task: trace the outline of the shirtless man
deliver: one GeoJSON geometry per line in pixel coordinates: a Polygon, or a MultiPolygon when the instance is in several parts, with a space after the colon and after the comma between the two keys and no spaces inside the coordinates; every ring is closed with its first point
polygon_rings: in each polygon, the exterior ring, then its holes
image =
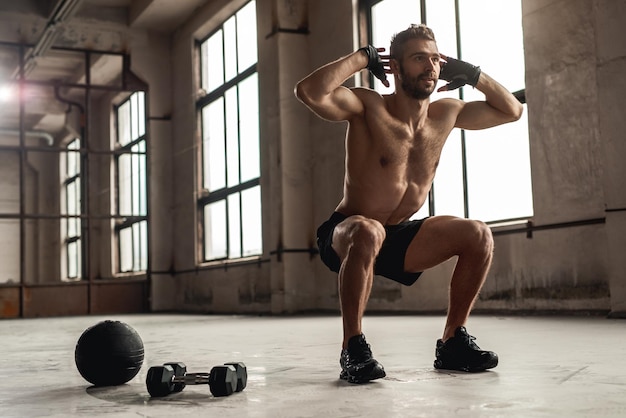
{"type": "Polygon", "coordinates": [[[483,129],[518,120],[524,109],[513,95],[478,67],[440,54],[432,31],[424,25],[412,25],[392,38],[389,56],[378,54],[385,50],[368,46],[321,67],[299,82],[295,90],[297,97],[320,117],[330,121],[349,121],[346,139],[346,167],[343,198],[330,218],[317,229],[321,260],[337,274],[343,325],[343,343],[340,357],[341,371],[340,378],[352,383],[363,383],[386,376],[383,366],[375,360],[362,332],[362,318],[370,295],[374,275],[381,275],[405,285],[412,285],[423,271],[456,256],[458,260],[450,282],[448,311],[442,338],[436,341],[435,368],[469,371],[482,371],[497,366],[498,358],[494,352],[480,350],[464,326],[492,261],[493,241],[490,229],[482,222],[449,216],[436,216],[417,221],[408,219],[424,205],[433,180],[443,146],[452,128],[483,129]],[[365,67],[388,86],[386,74],[393,74],[396,88],[393,94],[383,95],[366,88],[346,88],[342,83],[365,67]],[[466,102],[451,98],[444,98],[430,103],[430,99],[439,78],[451,82],[438,90],[452,90],[467,83],[485,94],[485,101],[466,102]]]}

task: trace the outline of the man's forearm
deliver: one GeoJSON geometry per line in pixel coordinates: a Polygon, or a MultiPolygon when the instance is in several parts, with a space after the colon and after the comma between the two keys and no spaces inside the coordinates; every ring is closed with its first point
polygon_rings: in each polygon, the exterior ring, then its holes
{"type": "Polygon", "coordinates": [[[331,93],[345,82],[350,77],[365,67],[368,61],[366,55],[358,50],[348,55],[319,68],[299,82],[296,86],[296,95],[302,100],[306,102],[309,100],[315,101],[331,93]]]}
{"type": "Polygon", "coordinates": [[[523,106],[510,92],[499,83],[491,77],[483,72],[482,71],[475,88],[485,94],[486,102],[492,107],[507,115],[510,115],[512,120],[518,120],[523,111],[523,106]]]}

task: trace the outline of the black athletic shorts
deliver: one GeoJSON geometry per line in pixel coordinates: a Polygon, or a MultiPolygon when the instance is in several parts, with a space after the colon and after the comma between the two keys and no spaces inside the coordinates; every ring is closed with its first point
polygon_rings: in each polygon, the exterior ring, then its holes
{"type": "MultiPolygon", "coordinates": [[[[376,259],[374,271],[376,275],[380,275],[407,286],[412,285],[420,276],[422,272],[414,273],[404,272],[404,266],[405,254],[410,243],[419,230],[424,220],[411,220],[395,225],[385,225],[386,236],[381,249],[376,259]]],[[[333,232],[336,226],[348,217],[338,212],[334,212],[328,220],[317,229],[317,241],[322,261],[331,271],[338,272],[341,266],[341,261],[332,247],[333,232]]]]}

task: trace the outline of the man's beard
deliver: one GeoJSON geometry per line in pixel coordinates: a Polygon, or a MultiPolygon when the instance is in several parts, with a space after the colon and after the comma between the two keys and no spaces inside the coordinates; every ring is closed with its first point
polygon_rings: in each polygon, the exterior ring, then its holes
{"type": "Polygon", "coordinates": [[[431,88],[424,88],[420,86],[421,78],[425,77],[429,78],[431,74],[422,74],[415,77],[411,77],[406,74],[402,65],[400,65],[401,86],[405,93],[411,97],[415,99],[422,100],[429,98],[433,92],[435,87],[435,83],[431,88]]]}

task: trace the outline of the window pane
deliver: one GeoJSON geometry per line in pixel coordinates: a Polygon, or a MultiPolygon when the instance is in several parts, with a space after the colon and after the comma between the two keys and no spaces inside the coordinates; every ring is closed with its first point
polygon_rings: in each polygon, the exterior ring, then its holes
{"type": "MultiPolygon", "coordinates": [[[[486,72],[512,91],[523,89],[525,85],[525,72],[521,5],[521,1],[481,0],[459,1],[461,21],[461,39],[463,55],[463,59],[476,65],[480,65],[486,72]],[[489,16],[483,10],[490,10],[489,16]],[[498,19],[494,19],[490,16],[498,16],[498,19]],[[495,55],[493,51],[499,51],[495,55]]],[[[479,93],[471,88],[466,88],[465,93],[479,93]]]]}
{"type": "Polygon", "coordinates": [[[76,237],[80,236],[81,220],[80,218],[76,217],[72,217],[67,219],[67,234],[66,238],[69,238],[76,237]]]}
{"type": "Polygon", "coordinates": [[[204,48],[206,55],[203,55],[203,60],[202,61],[205,71],[206,77],[203,81],[203,87],[206,92],[210,92],[224,83],[224,65],[223,42],[223,37],[222,32],[220,29],[205,42],[206,47],[204,48]]]}
{"type": "Polygon", "coordinates": [[[229,227],[228,231],[229,235],[229,258],[237,258],[241,257],[241,223],[240,194],[236,193],[228,196],[228,219],[229,227]]]}
{"type": "Polygon", "coordinates": [[[467,143],[469,213],[470,217],[480,219],[487,222],[491,221],[524,217],[533,215],[531,178],[529,148],[526,111],[518,122],[502,125],[482,132],[466,131],[467,143]]]}
{"type": "Polygon", "coordinates": [[[256,73],[240,83],[239,90],[240,98],[239,102],[240,110],[240,126],[241,134],[240,138],[241,156],[241,182],[260,177],[259,115],[258,100],[258,77],[256,73]]]}
{"type": "Polygon", "coordinates": [[[225,163],[222,161],[224,157],[225,151],[223,143],[224,126],[223,121],[223,98],[221,98],[202,109],[203,131],[203,142],[202,146],[203,154],[203,187],[211,191],[222,188],[225,184],[225,163]]]}
{"type": "Polygon", "coordinates": [[[210,191],[214,191],[222,188],[226,186],[225,169],[224,120],[224,99],[220,98],[203,108],[203,131],[204,136],[203,141],[204,163],[204,187],[210,191]]]}
{"type": "Polygon", "coordinates": [[[131,141],[137,139],[139,135],[138,130],[138,122],[137,124],[138,116],[138,106],[137,95],[133,94],[129,101],[131,105],[130,110],[131,110],[130,114],[131,120],[130,122],[131,126],[131,141]]]}
{"type": "Polygon", "coordinates": [[[139,150],[136,144],[130,149],[134,154],[130,154],[131,164],[131,179],[132,191],[129,197],[132,202],[132,215],[139,215],[139,202],[140,198],[139,193],[140,188],[139,177],[139,160],[140,156],[135,153],[139,150]]]}
{"type": "Polygon", "coordinates": [[[226,105],[226,118],[227,154],[228,187],[232,187],[240,183],[239,170],[239,161],[240,157],[239,152],[239,113],[237,93],[237,87],[233,87],[225,93],[226,105]]]}
{"type": "Polygon", "coordinates": [[[129,228],[120,229],[119,234],[120,262],[120,272],[127,272],[132,271],[133,263],[132,230],[129,226],[129,228]]]}
{"type": "Polygon", "coordinates": [[[133,241],[133,271],[142,271],[147,269],[147,221],[136,222],[132,227],[133,241]]]}
{"type": "Polygon", "coordinates": [[[76,277],[78,278],[82,277],[82,257],[81,253],[82,247],[81,241],[80,239],[76,241],[77,254],[76,255],[76,270],[77,274],[76,277]]]}
{"type": "Polygon", "coordinates": [[[235,18],[233,16],[225,22],[223,27],[224,39],[224,49],[225,57],[224,55],[225,67],[225,82],[233,78],[237,75],[237,39],[235,18]]]}
{"type": "MultiPolygon", "coordinates": [[[[71,151],[66,154],[66,178],[72,177],[80,173],[80,153],[76,151],[71,151]]],[[[80,147],[80,140],[75,139],[68,145],[67,150],[78,150],[80,147]]]]}
{"type": "MultiPolygon", "coordinates": [[[[458,58],[456,34],[456,25],[449,23],[455,21],[455,0],[427,0],[426,6],[427,8],[427,25],[433,30],[437,44],[438,50],[445,55],[458,58]]],[[[435,91],[431,97],[433,101],[446,97],[459,98],[460,89],[451,91],[437,92],[435,91]]],[[[448,83],[442,80],[438,83],[437,88],[438,88],[448,83]]]]}
{"type": "Polygon", "coordinates": [[[66,173],[67,177],[71,177],[78,174],[80,171],[79,159],[80,155],[78,152],[68,152],[67,155],[67,171],[66,173]]]}
{"type": "Polygon", "coordinates": [[[20,228],[20,219],[0,219],[0,245],[3,250],[0,253],[0,284],[11,283],[15,284],[20,282],[21,271],[20,252],[21,239],[20,228]]]}
{"type": "Polygon", "coordinates": [[[464,217],[464,196],[463,183],[461,130],[455,129],[451,133],[444,147],[434,181],[435,209],[435,215],[448,215],[464,217]]]}
{"type": "Polygon", "coordinates": [[[141,136],[145,135],[145,92],[138,92],[133,94],[137,96],[137,119],[138,135],[141,136]]]}
{"type": "Polygon", "coordinates": [[[251,1],[237,13],[237,33],[238,39],[237,43],[238,59],[238,69],[240,73],[257,62],[257,36],[256,13],[256,1],[251,1]]]}
{"type": "Polygon", "coordinates": [[[419,211],[413,214],[410,218],[412,220],[420,220],[428,217],[430,212],[429,209],[429,203],[428,198],[426,201],[419,210],[419,211]]]}
{"type": "MultiPolygon", "coordinates": [[[[490,221],[529,216],[533,214],[527,117],[525,111],[522,119],[516,122],[481,131],[466,131],[468,177],[469,217],[490,221]]],[[[512,91],[524,88],[525,76],[521,7],[521,2],[503,2],[496,0],[480,0],[480,7],[493,11],[500,18],[492,19],[477,11],[476,0],[460,2],[461,28],[461,36],[464,59],[470,62],[480,64],[484,70],[512,91]],[[503,51],[495,55],[489,52],[494,50],[503,51]],[[499,33],[497,37],[492,36],[493,33],[499,33]]],[[[466,100],[484,100],[484,95],[477,90],[465,87],[464,91],[466,100]]]]}
{"type": "Polygon", "coordinates": [[[200,44],[200,85],[202,89],[206,92],[208,92],[209,86],[209,73],[208,56],[209,50],[208,46],[209,46],[208,40],[200,44]]]}
{"type": "Polygon", "coordinates": [[[119,143],[123,146],[131,142],[131,130],[130,126],[131,122],[130,109],[130,103],[131,102],[127,101],[120,106],[117,113],[118,123],[118,139],[119,143]]]}
{"type": "Polygon", "coordinates": [[[227,240],[226,221],[226,201],[222,200],[208,205],[204,207],[205,227],[205,259],[210,260],[223,258],[227,257],[227,248],[226,244],[227,240]]]}
{"type": "Polygon", "coordinates": [[[76,181],[67,184],[67,214],[73,215],[77,213],[77,209],[76,204],[77,198],[76,181]]]}
{"type": "MultiPolygon", "coordinates": [[[[388,54],[392,36],[396,33],[409,27],[410,24],[419,24],[421,21],[421,14],[419,1],[411,0],[384,0],[371,7],[372,21],[372,44],[377,47],[385,47],[388,54]]],[[[394,78],[388,75],[387,79],[391,86],[387,88],[376,78],[374,82],[374,88],[378,91],[388,94],[394,91],[394,78]]]]}
{"type": "Polygon", "coordinates": [[[131,159],[129,154],[121,154],[118,159],[118,189],[119,214],[128,215],[132,214],[132,206],[131,196],[132,192],[131,163],[131,159]]]}
{"type": "MultiPolygon", "coordinates": [[[[67,208],[67,215],[80,215],[80,180],[78,177],[76,180],[68,184],[66,188],[67,208]]],[[[67,218],[67,237],[74,237],[80,235],[80,218],[67,218]]]]}
{"type": "Polygon", "coordinates": [[[139,232],[140,236],[140,240],[139,263],[139,270],[143,271],[147,270],[148,265],[148,225],[147,221],[141,221],[139,224],[140,228],[139,232]]]}
{"type": "Polygon", "coordinates": [[[241,192],[242,206],[242,219],[243,241],[243,256],[257,255],[262,253],[262,225],[261,198],[260,185],[246,190],[241,192]]]}
{"type": "Polygon", "coordinates": [[[81,245],[80,240],[79,240],[68,243],[67,249],[68,253],[67,255],[68,259],[68,278],[77,278],[81,277],[81,260],[80,247],[81,245]]]}
{"type": "Polygon", "coordinates": [[[132,165],[132,176],[131,180],[132,190],[128,200],[132,200],[132,215],[136,215],[140,216],[146,214],[146,206],[147,202],[146,189],[146,166],[145,141],[140,141],[131,148],[132,154],[128,154],[132,165]]]}
{"type": "Polygon", "coordinates": [[[145,141],[141,141],[138,145],[138,150],[144,154],[138,155],[138,167],[139,189],[136,194],[139,196],[139,205],[137,214],[142,216],[147,214],[147,179],[146,156],[145,154],[146,150],[146,146],[145,141]]]}

